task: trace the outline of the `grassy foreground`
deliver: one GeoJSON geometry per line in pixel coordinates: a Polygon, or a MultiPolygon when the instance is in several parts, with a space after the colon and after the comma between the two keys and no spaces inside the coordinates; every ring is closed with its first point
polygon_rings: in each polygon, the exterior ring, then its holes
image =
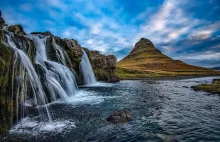
{"type": "Polygon", "coordinates": [[[220,79],[214,79],[211,84],[201,84],[197,86],[195,86],[191,87],[195,90],[199,91],[203,91],[211,93],[220,94],[220,79]]]}

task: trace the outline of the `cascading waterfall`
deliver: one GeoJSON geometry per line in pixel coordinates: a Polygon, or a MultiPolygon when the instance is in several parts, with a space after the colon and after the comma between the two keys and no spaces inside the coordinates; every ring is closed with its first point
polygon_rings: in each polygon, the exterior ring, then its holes
{"type": "Polygon", "coordinates": [[[68,56],[66,52],[58,45],[56,43],[54,39],[54,38],[51,39],[54,41],[52,41],[54,49],[56,53],[56,56],[60,63],[64,64],[63,65],[67,66],[67,62],[68,60],[68,65],[69,63],[72,67],[72,65],[68,56]],[[67,58],[67,61],[66,60],[67,58]]]}
{"type": "Polygon", "coordinates": [[[52,37],[39,35],[34,35],[32,34],[24,36],[25,44],[23,40],[18,40],[15,38],[13,33],[5,31],[6,39],[4,42],[4,44],[11,48],[14,52],[13,70],[12,83],[12,98],[15,98],[16,102],[16,113],[17,121],[29,114],[28,108],[37,108],[41,117],[44,121],[47,120],[52,121],[52,118],[50,114],[49,106],[46,105],[47,103],[60,99],[64,101],[68,101],[69,97],[74,95],[78,89],[73,72],[65,65],[71,65],[70,61],[65,51],[58,45],[52,37]],[[47,51],[47,41],[52,39],[52,47],[56,54],[55,60],[59,62],[52,61],[52,59],[49,59],[47,51]],[[30,57],[30,52],[34,53],[29,40],[27,39],[33,40],[36,51],[34,62],[30,57]]]}
{"type": "Polygon", "coordinates": [[[64,51],[55,43],[53,38],[53,46],[56,53],[56,57],[60,63],[55,62],[49,60],[46,51],[46,42],[48,39],[48,37],[45,37],[41,35],[28,35],[27,37],[34,41],[35,46],[37,51],[36,54],[35,63],[40,65],[44,71],[44,75],[42,75],[46,78],[45,82],[46,81],[45,85],[46,85],[48,89],[47,90],[52,94],[50,97],[51,100],[55,100],[58,98],[55,96],[58,96],[64,100],[65,101],[67,101],[69,96],[73,96],[78,88],[74,76],[68,67],[64,66],[67,64],[64,55],[65,51],[64,51]]]}
{"type": "Polygon", "coordinates": [[[82,73],[83,77],[83,81],[84,85],[88,85],[96,83],[97,81],[94,73],[89,59],[86,52],[82,49],[83,53],[81,62],[80,63],[80,69],[82,73]]]}
{"type": "MultiPolygon", "coordinates": [[[[42,113],[43,109],[38,106],[43,105],[45,105],[44,109],[45,108],[47,116],[50,122],[51,121],[52,121],[48,108],[45,104],[47,103],[47,99],[44,91],[39,78],[30,59],[29,58],[20,48],[24,48],[25,45],[20,42],[18,44],[14,44],[17,42],[14,37],[15,36],[11,33],[7,33],[9,34],[6,34],[7,41],[5,44],[10,47],[11,47],[14,52],[13,72],[12,81],[12,96],[10,97],[14,98],[14,90],[17,91],[15,96],[16,100],[16,117],[17,121],[21,118],[23,118],[26,110],[25,106],[28,101],[26,100],[32,96],[28,96],[28,88],[27,86],[29,82],[30,84],[31,90],[33,94],[33,100],[32,105],[37,107],[41,115],[42,113]],[[15,82],[14,84],[15,76],[17,81],[16,86],[14,86],[15,82]],[[19,111],[22,116],[20,117],[19,118],[19,111]],[[19,104],[21,105],[20,110],[20,111],[19,110],[19,104]],[[17,46],[20,45],[18,49],[17,46]]],[[[44,116],[43,114],[42,117],[44,116]]]]}

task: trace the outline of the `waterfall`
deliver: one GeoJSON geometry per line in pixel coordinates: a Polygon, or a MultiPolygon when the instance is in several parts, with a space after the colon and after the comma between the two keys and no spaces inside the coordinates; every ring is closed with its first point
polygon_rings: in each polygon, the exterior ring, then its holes
{"type": "Polygon", "coordinates": [[[68,67],[64,66],[67,64],[65,58],[66,53],[55,43],[54,39],[52,39],[53,41],[53,47],[56,53],[56,58],[58,59],[59,63],[49,60],[46,51],[46,42],[48,39],[48,37],[45,37],[41,35],[28,35],[27,37],[33,40],[37,51],[35,60],[36,64],[38,64],[43,68],[44,72],[44,77],[46,78],[45,82],[46,81],[45,85],[46,85],[50,94],[54,94],[50,97],[50,99],[55,100],[57,99],[56,96],[57,95],[64,100],[67,101],[69,96],[73,96],[78,88],[74,76],[68,67]]]}
{"type": "Polygon", "coordinates": [[[82,73],[83,77],[83,81],[84,85],[87,85],[96,83],[97,81],[94,73],[89,59],[86,52],[82,49],[83,53],[81,62],[80,63],[80,69],[82,73]]]}
{"type": "Polygon", "coordinates": [[[66,65],[71,65],[71,64],[66,52],[58,45],[52,37],[32,34],[24,36],[15,35],[19,37],[16,37],[13,33],[5,31],[5,39],[4,44],[9,47],[14,51],[14,58],[12,70],[12,93],[11,97],[16,100],[16,115],[17,121],[29,114],[29,108],[36,108],[43,120],[47,120],[52,121],[52,116],[51,118],[49,106],[45,105],[48,103],[60,99],[64,101],[68,101],[69,97],[74,95],[78,89],[78,88],[73,71],[69,69],[66,65]],[[47,52],[49,48],[53,48],[53,51],[55,51],[55,57],[50,58],[47,52]],[[51,47],[46,45],[51,42],[51,47]],[[33,41],[34,47],[32,46],[31,41],[33,41]],[[36,49],[36,54],[34,50],[34,49],[36,49]]]}
{"type": "Polygon", "coordinates": [[[7,33],[9,34],[6,34],[7,41],[5,44],[11,48],[14,52],[13,73],[12,80],[12,98],[14,98],[14,93],[13,91],[16,90],[16,97],[15,95],[16,101],[16,119],[23,118],[25,114],[26,109],[25,105],[27,100],[30,96],[30,94],[28,97],[28,88],[27,86],[29,82],[33,95],[33,101],[35,107],[36,105],[41,115],[43,110],[38,106],[42,105],[45,105],[44,109],[45,108],[47,116],[50,122],[52,119],[47,106],[46,105],[47,101],[45,93],[42,86],[39,78],[30,59],[29,58],[20,48],[24,48],[26,46],[20,42],[16,41],[13,34],[11,33],[7,33]],[[14,83],[15,77],[15,71],[16,73],[16,78],[18,83],[14,83]],[[20,111],[19,110],[19,103],[21,106],[20,111]],[[20,118],[19,116],[19,112],[20,112],[21,116],[20,118]],[[17,47],[18,45],[22,45],[18,48],[17,47]],[[16,84],[16,87],[14,87],[14,84],[16,84]]]}

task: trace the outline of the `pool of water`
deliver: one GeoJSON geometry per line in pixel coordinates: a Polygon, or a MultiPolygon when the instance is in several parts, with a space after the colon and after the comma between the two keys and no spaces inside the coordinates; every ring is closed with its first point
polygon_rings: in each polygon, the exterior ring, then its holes
{"type": "Polygon", "coordinates": [[[205,77],[203,78],[177,80],[158,80],[154,81],[142,80],[132,80],[122,81],[118,83],[112,84],[99,83],[91,86],[82,86],[77,94],[69,98],[68,102],[64,102],[60,101],[49,104],[50,111],[53,117],[53,122],[44,122],[37,116],[30,116],[21,120],[21,121],[10,130],[10,133],[6,140],[11,141],[54,141],[68,142],[77,141],[88,141],[101,142],[106,141],[113,142],[146,141],[216,141],[220,141],[220,96],[211,94],[204,92],[197,92],[189,87],[202,83],[207,83],[211,82],[213,78],[220,78],[220,77],[205,77]],[[115,125],[106,121],[106,117],[110,115],[112,111],[118,109],[127,109],[133,114],[134,120],[128,123],[115,125]]]}

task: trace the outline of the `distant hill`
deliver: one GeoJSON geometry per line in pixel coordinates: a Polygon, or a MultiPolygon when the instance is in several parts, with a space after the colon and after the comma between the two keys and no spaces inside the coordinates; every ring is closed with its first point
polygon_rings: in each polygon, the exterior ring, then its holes
{"type": "Polygon", "coordinates": [[[219,74],[220,76],[219,72],[213,71],[215,70],[190,65],[178,60],[174,60],[171,58],[165,55],[153,45],[153,44],[150,40],[143,38],[141,38],[135,45],[134,49],[130,52],[127,56],[117,63],[117,69],[116,73],[121,79],[134,78],[146,78],[150,77],[181,76],[198,76],[196,75],[206,76],[219,74]]]}
{"type": "Polygon", "coordinates": [[[211,68],[214,70],[220,71],[220,67],[213,67],[215,68],[211,68]]]}

